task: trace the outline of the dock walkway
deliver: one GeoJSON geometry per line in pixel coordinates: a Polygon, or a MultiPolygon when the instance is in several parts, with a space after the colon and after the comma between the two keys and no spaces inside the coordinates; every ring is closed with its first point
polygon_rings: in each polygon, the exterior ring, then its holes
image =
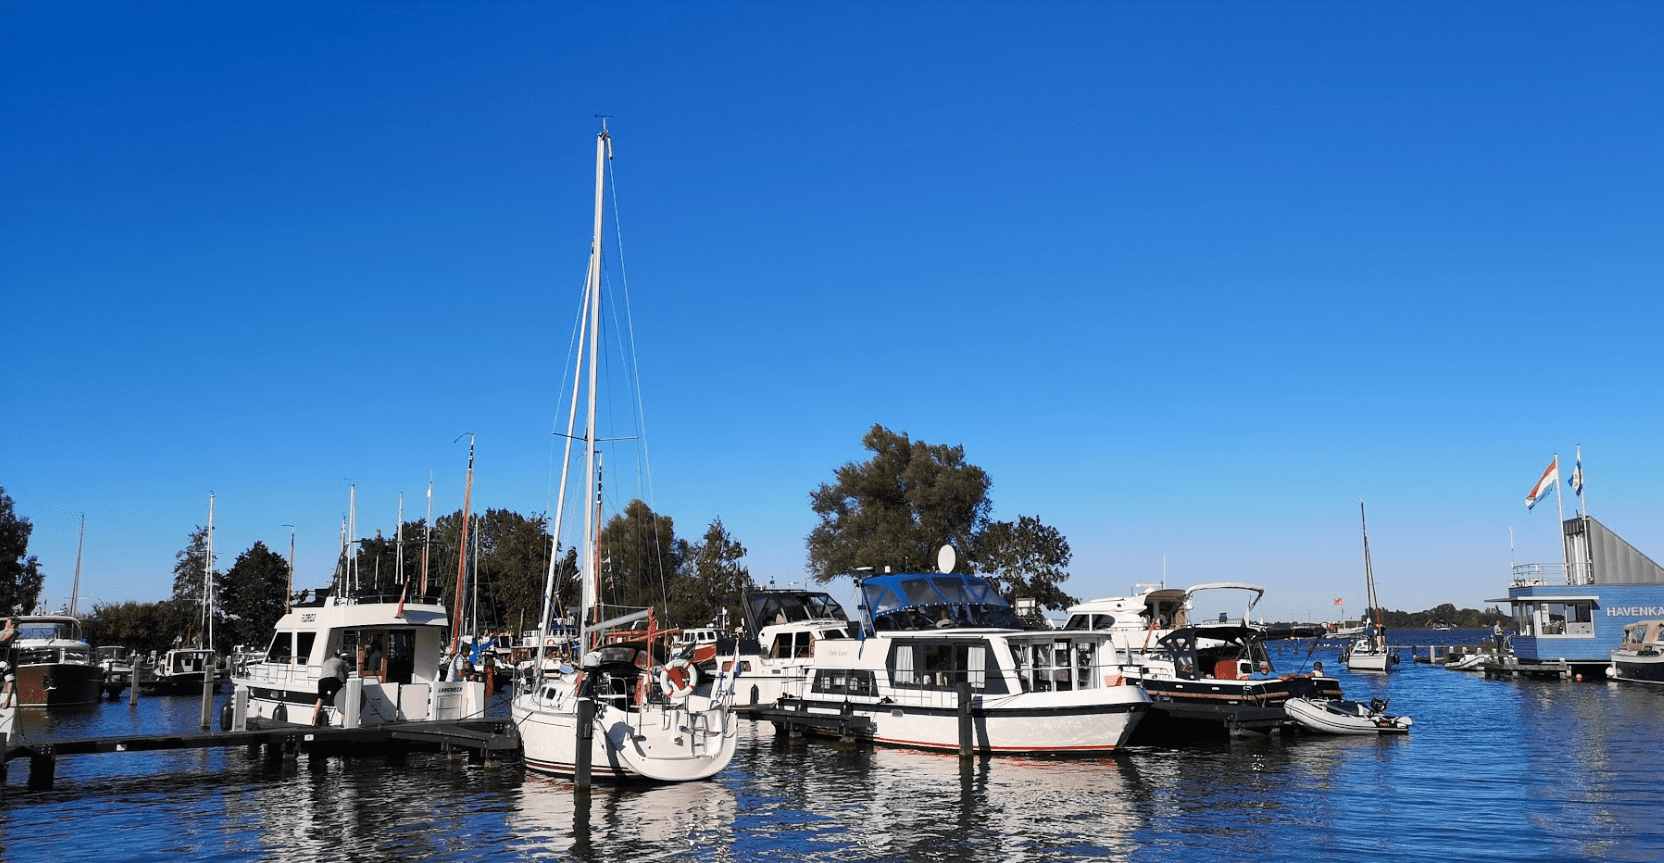
{"type": "Polygon", "coordinates": [[[30,762],[29,789],[46,791],[54,785],[57,759],[63,756],[168,750],[243,747],[264,747],[268,757],[293,758],[300,750],[334,755],[374,748],[397,750],[431,748],[450,753],[467,753],[474,761],[484,761],[488,766],[518,757],[521,743],[512,721],[506,718],[480,718],[471,720],[402,722],[355,728],[310,727],[286,725],[234,731],[205,731],[193,734],[115,735],[89,738],[43,739],[13,736],[0,759],[0,793],[3,793],[6,767],[13,760],[26,759],[30,762]]]}

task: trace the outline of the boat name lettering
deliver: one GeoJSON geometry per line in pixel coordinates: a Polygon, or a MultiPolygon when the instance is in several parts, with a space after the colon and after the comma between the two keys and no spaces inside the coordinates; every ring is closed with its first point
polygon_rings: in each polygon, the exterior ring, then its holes
{"type": "Polygon", "coordinates": [[[304,613],[301,618],[301,622],[308,623],[316,622],[316,613],[304,613]]]}
{"type": "Polygon", "coordinates": [[[1628,607],[1610,607],[1606,609],[1607,617],[1651,617],[1664,616],[1664,606],[1630,606],[1628,607]]]}

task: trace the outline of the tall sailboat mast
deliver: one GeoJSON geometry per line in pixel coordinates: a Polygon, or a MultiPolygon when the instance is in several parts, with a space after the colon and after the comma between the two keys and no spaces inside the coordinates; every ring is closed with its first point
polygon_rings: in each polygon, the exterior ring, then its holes
{"type": "Polygon", "coordinates": [[[1366,611],[1373,616],[1372,620],[1379,638],[1378,645],[1385,645],[1384,629],[1382,622],[1373,577],[1372,566],[1367,533],[1367,522],[1364,501],[1360,498],[1360,512],[1366,579],[1366,600],[1368,607],[1366,611]]]}
{"type": "Polygon", "coordinates": [[[452,656],[455,656],[460,643],[460,632],[463,621],[463,612],[464,590],[466,582],[466,568],[468,556],[468,531],[471,506],[471,490],[475,443],[472,433],[468,433],[470,444],[466,484],[459,545],[459,563],[456,592],[455,621],[453,628],[452,656]]]}
{"type": "Polygon", "coordinates": [[[403,496],[401,491],[399,495],[398,516],[396,532],[396,549],[395,582],[403,587],[405,581],[404,568],[403,543],[403,496]]]}
{"type": "Polygon", "coordinates": [[[424,535],[422,552],[421,589],[418,595],[427,597],[429,552],[431,544],[431,529],[433,521],[433,479],[430,471],[430,480],[427,492],[427,513],[424,525],[424,535]]]}
{"type": "Polygon", "coordinates": [[[83,513],[80,520],[80,528],[72,592],[68,609],[69,616],[73,617],[77,615],[79,583],[82,561],[82,554],[84,547],[84,538],[85,518],[83,513]]]}
{"type": "MultiPolygon", "coordinates": [[[[574,365],[572,390],[573,394],[566,430],[562,465],[554,519],[551,525],[552,543],[539,626],[540,637],[535,666],[538,677],[543,675],[546,634],[549,632],[555,600],[555,585],[562,549],[560,538],[564,515],[564,506],[567,492],[580,387],[583,369],[581,363],[574,365]]],[[[588,332],[588,312],[590,303],[589,284],[586,276],[586,288],[580,317],[578,342],[580,355],[588,332]]]]}
{"type": "Polygon", "coordinates": [[[213,644],[213,529],[214,495],[211,491],[205,542],[204,569],[204,587],[203,608],[204,622],[202,631],[205,635],[205,643],[201,646],[211,648],[213,644]]]}
{"type": "MultiPolygon", "coordinates": [[[[586,495],[595,494],[597,391],[602,240],[605,166],[611,153],[609,136],[603,122],[603,129],[597,136],[594,224],[587,300],[589,341],[586,430],[584,434],[586,466],[586,495]]],[[[585,651],[589,649],[589,625],[597,605],[599,578],[594,562],[596,547],[594,532],[595,516],[594,507],[586,505],[584,516],[582,565],[585,569],[580,602],[580,644],[585,651]]]]}

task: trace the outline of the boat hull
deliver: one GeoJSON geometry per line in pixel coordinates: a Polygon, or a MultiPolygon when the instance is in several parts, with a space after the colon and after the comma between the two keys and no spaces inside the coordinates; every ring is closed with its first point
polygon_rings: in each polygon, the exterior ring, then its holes
{"type": "Polygon", "coordinates": [[[1611,676],[1615,679],[1631,682],[1658,684],[1664,684],[1664,654],[1647,655],[1619,652],[1612,653],[1611,676]]]}
{"type": "Polygon", "coordinates": [[[1318,733],[1342,735],[1359,735],[1407,734],[1413,722],[1407,717],[1391,716],[1370,710],[1356,702],[1336,701],[1323,699],[1291,698],[1283,705],[1290,717],[1307,729],[1318,733]]]}
{"type": "MultiPolygon", "coordinates": [[[[970,706],[971,748],[980,753],[1014,755],[1055,755],[1108,753],[1122,748],[1151,706],[1147,695],[1136,686],[1115,686],[1097,689],[998,696],[975,696],[970,706]]],[[[785,699],[784,706],[815,716],[864,718],[868,730],[861,735],[876,744],[935,751],[957,751],[960,747],[960,712],[953,693],[924,694],[911,698],[899,690],[883,703],[821,700],[810,697],[785,699]]]]}
{"type": "MultiPolygon", "coordinates": [[[[737,746],[737,729],[734,716],[715,699],[692,694],[681,704],[648,704],[626,710],[605,700],[596,704],[589,736],[591,778],[615,781],[683,782],[709,778],[729,766],[737,746]]],[[[523,692],[515,697],[510,712],[521,736],[524,763],[529,770],[557,776],[575,776],[579,749],[577,699],[569,686],[546,686],[542,694],[523,692]]]]}
{"type": "Polygon", "coordinates": [[[1208,678],[1187,679],[1157,674],[1140,674],[1134,668],[1128,679],[1144,688],[1151,698],[1151,715],[1139,726],[1136,743],[1173,743],[1233,735],[1246,732],[1269,733],[1289,724],[1289,718],[1283,707],[1285,702],[1296,697],[1339,698],[1342,690],[1337,679],[1312,675],[1293,675],[1283,678],[1228,680],[1208,678]]]}
{"type": "Polygon", "coordinates": [[[103,670],[96,665],[71,663],[20,665],[16,670],[18,702],[21,707],[49,707],[91,704],[101,700],[103,693],[103,670]]]}

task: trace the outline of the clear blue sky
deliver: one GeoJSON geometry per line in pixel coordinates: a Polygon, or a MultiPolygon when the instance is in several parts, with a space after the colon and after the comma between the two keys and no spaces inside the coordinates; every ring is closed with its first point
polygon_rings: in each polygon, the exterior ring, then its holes
{"type": "Polygon", "coordinates": [[[0,345],[8,388],[0,439],[0,484],[33,524],[51,607],[68,602],[80,515],[88,519],[81,604],[164,598],[177,552],[216,494],[216,548],[223,568],[257,539],[283,551],[295,524],[301,584],[326,584],[352,481],[362,533],[393,529],[399,492],[418,518],[430,473],[441,512],[461,506],[467,431],[479,436],[474,506],[543,511],[570,323],[588,249],[595,113],[610,114],[656,500],[690,539],[722,517],[759,580],[802,580],[811,490],[862,452],[859,437],[875,421],[932,443],[958,444],[992,476],[996,518],[1034,515],[1064,532],[1074,550],[1070,591],[1083,597],[1121,594],[1138,581],[1250,580],[1266,585],[1268,616],[1317,620],[1364,604],[1356,501],[1366,498],[1382,604],[1410,611],[1504,594],[1513,527],[1518,561],[1559,560],[1553,500],[1527,514],[1522,498],[1553,455],[1583,444],[1591,513],[1654,557],[1664,556],[1659,335],[1664,242],[1664,4],[1396,3],[795,3],[7,4],[0,34],[0,345]]]}

